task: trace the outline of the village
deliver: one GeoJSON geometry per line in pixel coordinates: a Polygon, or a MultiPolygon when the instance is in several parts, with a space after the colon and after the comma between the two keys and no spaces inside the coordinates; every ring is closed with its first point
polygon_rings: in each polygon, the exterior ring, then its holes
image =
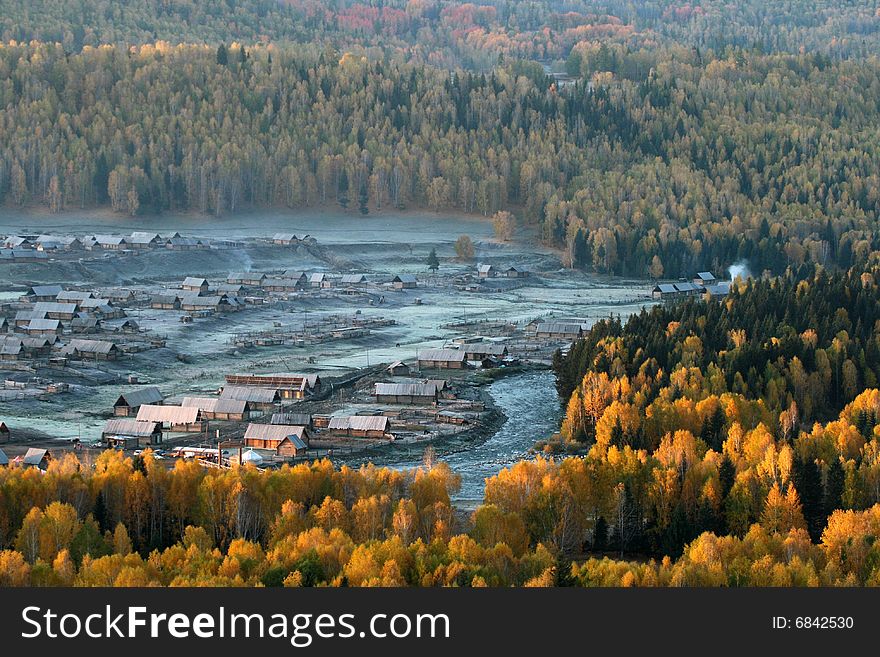
{"type": "Polygon", "coordinates": [[[307,234],[277,233],[260,237],[200,238],[174,233],[11,235],[2,240],[2,263],[13,268],[0,295],[0,366],[5,380],[0,390],[0,460],[45,468],[50,459],[72,449],[88,462],[107,448],[135,455],[149,447],[157,459],[194,458],[207,467],[228,467],[247,462],[263,469],[315,458],[366,460],[384,449],[433,444],[454,438],[481,440],[499,427],[500,417],[483,385],[501,376],[548,366],[555,350],[566,348],[618,304],[636,307],[652,300],[640,285],[597,287],[597,298],[588,302],[583,288],[545,256],[528,258],[496,249],[467,264],[445,256],[443,265],[427,266],[424,254],[384,253],[387,247],[363,246],[380,252],[367,266],[307,234]],[[147,270],[146,276],[104,284],[98,272],[110,261],[124,271],[147,270]]]}

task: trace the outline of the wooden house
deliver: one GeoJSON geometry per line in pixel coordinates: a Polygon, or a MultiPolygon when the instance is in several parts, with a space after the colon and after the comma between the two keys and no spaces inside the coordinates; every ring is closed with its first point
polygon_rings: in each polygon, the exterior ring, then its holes
{"type": "Polygon", "coordinates": [[[346,417],[331,417],[327,428],[330,433],[335,435],[358,438],[390,438],[389,432],[389,418],[385,416],[350,416],[346,417]]]}
{"type": "Polygon", "coordinates": [[[156,421],[141,421],[131,418],[113,418],[107,420],[102,435],[102,441],[109,447],[119,447],[125,449],[130,449],[152,445],[157,445],[162,443],[163,434],[161,424],[156,421]]]}
{"type": "Polygon", "coordinates": [[[438,399],[437,387],[430,383],[416,382],[409,382],[405,383],[375,383],[374,394],[378,403],[401,404],[409,405],[418,404],[435,405],[438,399]]]}
{"type": "Polygon", "coordinates": [[[277,245],[286,246],[290,246],[295,244],[300,241],[295,234],[291,233],[276,233],[273,237],[272,242],[277,245]]]}
{"type": "Polygon", "coordinates": [[[99,340],[79,339],[73,339],[61,349],[61,354],[71,358],[83,360],[117,360],[122,354],[122,350],[113,342],[99,340]]]}
{"type": "Polygon", "coordinates": [[[31,319],[29,323],[22,328],[27,335],[33,336],[50,335],[61,335],[62,329],[59,319],[31,319]]]}
{"type": "Polygon", "coordinates": [[[281,397],[278,390],[273,388],[263,388],[252,386],[230,385],[225,385],[220,396],[221,399],[244,401],[248,402],[249,408],[253,410],[268,411],[275,409],[281,403],[281,397]]]}
{"type": "Polygon", "coordinates": [[[194,277],[186,277],[181,286],[182,290],[201,295],[207,294],[209,289],[208,281],[204,278],[194,277]]]}
{"type": "Polygon", "coordinates": [[[409,365],[408,365],[402,361],[396,361],[387,367],[385,371],[392,376],[406,376],[410,375],[412,371],[409,365]]]}
{"type": "Polygon", "coordinates": [[[60,293],[64,290],[58,285],[37,285],[29,288],[24,295],[24,300],[34,303],[37,302],[46,302],[55,301],[60,293]]]}
{"type": "Polygon", "coordinates": [[[310,437],[308,429],[304,426],[285,425],[249,424],[244,436],[245,445],[253,449],[264,449],[274,451],[278,456],[292,458],[302,454],[307,450],[310,437]]]}
{"type": "Polygon", "coordinates": [[[427,349],[419,352],[418,357],[419,369],[464,369],[466,366],[466,355],[463,350],[455,349],[427,349]]]}
{"type": "Polygon", "coordinates": [[[70,321],[75,317],[79,307],[77,303],[40,302],[36,302],[33,307],[33,312],[38,313],[43,313],[44,318],[70,321]]]}
{"type": "Polygon", "coordinates": [[[179,310],[181,307],[181,301],[180,296],[173,294],[163,294],[161,295],[155,295],[151,298],[150,305],[151,309],[175,310],[179,310]]]}
{"type": "Polygon", "coordinates": [[[488,264],[482,264],[478,266],[478,277],[483,279],[496,277],[497,271],[492,265],[488,264]]]}
{"type": "Polygon", "coordinates": [[[230,374],[225,377],[227,383],[234,386],[251,386],[276,390],[282,399],[301,399],[317,393],[321,390],[322,384],[320,377],[316,374],[271,374],[267,375],[247,374],[230,374]]]}
{"type": "Polygon", "coordinates": [[[137,416],[137,420],[143,422],[158,422],[165,428],[177,432],[200,433],[206,431],[207,423],[202,416],[199,407],[188,407],[144,404],[140,406],[137,416]]]}
{"type": "Polygon", "coordinates": [[[400,274],[395,276],[392,282],[393,289],[413,289],[417,288],[417,279],[415,275],[411,274],[400,274]]]}
{"type": "Polygon", "coordinates": [[[157,387],[153,386],[147,387],[127,392],[120,395],[114,404],[114,415],[118,417],[128,417],[137,416],[140,407],[145,404],[156,405],[163,405],[163,396],[157,387]]]}
{"type": "Polygon", "coordinates": [[[47,449],[37,448],[29,448],[24,457],[22,463],[23,467],[33,467],[43,471],[47,469],[52,459],[51,453],[47,449]]]}
{"type": "Polygon", "coordinates": [[[537,338],[547,339],[574,340],[581,338],[584,332],[582,325],[578,323],[556,322],[546,322],[537,324],[536,335],[537,338]]]}
{"type": "Polygon", "coordinates": [[[244,421],[248,419],[250,415],[250,407],[249,402],[245,400],[227,399],[216,397],[185,397],[180,405],[185,406],[194,406],[199,408],[205,420],[244,421]]]}

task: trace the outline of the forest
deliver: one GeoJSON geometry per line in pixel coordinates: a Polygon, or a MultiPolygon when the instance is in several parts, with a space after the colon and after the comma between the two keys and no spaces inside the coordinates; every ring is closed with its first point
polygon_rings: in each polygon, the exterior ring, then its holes
{"type": "Polygon", "coordinates": [[[799,12],[797,3],[647,2],[548,2],[396,0],[369,3],[304,0],[137,0],[128,3],[82,0],[66,3],[1,0],[0,28],[0,203],[12,208],[39,206],[52,212],[106,206],[123,217],[164,212],[230,213],[249,209],[334,207],[365,215],[389,209],[421,209],[489,215],[510,210],[572,267],[627,276],[672,278],[745,260],[756,273],[815,263],[847,269],[877,247],[879,15],[870,4],[817,2],[811,12],[799,12]],[[561,83],[548,70],[573,76],[561,83]]]}
{"type": "Polygon", "coordinates": [[[144,212],[187,211],[220,214],[249,208],[334,206],[367,213],[385,208],[416,208],[486,214],[508,208],[536,227],[543,242],[561,248],[567,264],[600,272],[669,278],[746,260],[755,271],[779,272],[808,262],[847,267],[877,247],[878,153],[876,88],[880,88],[880,62],[830,59],[820,55],[763,55],[738,51],[721,57],[688,49],[672,50],[648,67],[636,56],[606,47],[618,73],[596,74],[594,82],[560,88],[534,64],[513,62],[480,74],[363,57],[319,48],[173,46],[161,43],[133,48],[103,46],[69,54],[60,45],[34,44],[0,47],[0,200],[13,208],[42,203],[51,211],[107,205],[124,217],[144,212]],[[640,68],[651,74],[638,80],[640,68]]]}

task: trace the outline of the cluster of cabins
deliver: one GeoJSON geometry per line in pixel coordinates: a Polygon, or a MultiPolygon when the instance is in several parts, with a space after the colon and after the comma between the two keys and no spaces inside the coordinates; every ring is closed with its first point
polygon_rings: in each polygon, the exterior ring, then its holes
{"type": "Polygon", "coordinates": [[[668,301],[693,296],[701,296],[707,294],[714,298],[719,298],[727,296],[730,290],[730,284],[726,282],[719,282],[711,272],[699,272],[691,282],[684,279],[674,283],[659,283],[652,290],[653,299],[668,301]]]}
{"type": "Polygon", "coordinates": [[[150,299],[150,307],[154,309],[167,310],[179,310],[196,313],[208,313],[233,312],[241,310],[246,302],[237,295],[241,288],[225,287],[221,289],[216,288],[212,289],[205,278],[187,276],[183,281],[178,289],[155,295],[150,299]]]}
{"type": "MultiPolygon", "coordinates": [[[[225,281],[212,284],[205,278],[191,276],[185,278],[179,287],[151,296],[150,303],[151,309],[184,311],[192,313],[214,313],[233,312],[243,309],[247,303],[261,303],[265,295],[270,293],[288,294],[306,290],[326,290],[334,288],[345,290],[365,289],[370,283],[364,274],[347,274],[340,277],[323,272],[308,273],[300,270],[288,270],[280,273],[270,274],[254,272],[238,272],[229,274],[225,281]]],[[[411,274],[399,274],[388,283],[393,289],[415,289],[418,284],[416,276],[411,274]]]]}
{"type": "MultiPolygon", "coordinates": [[[[366,275],[359,273],[352,273],[339,276],[323,272],[308,273],[300,270],[288,270],[281,273],[269,274],[254,272],[241,272],[230,274],[226,280],[226,285],[261,289],[267,292],[292,292],[310,289],[353,288],[365,288],[370,282],[366,275]]],[[[398,274],[391,279],[390,286],[396,289],[415,289],[418,284],[417,277],[412,274],[398,274]]]]}
{"type": "Polygon", "coordinates": [[[526,278],[532,274],[527,268],[514,266],[509,267],[506,269],[500,269],[490,264],[477,264],[477,274],[479,279],[500,278],[526,278]]]}
{"type": "Polygon", "coordinates": [[[12,235],[5,237],[0,245],[0,259],[5,259],[24,262],[34,262],[45,261],[50,253],[84,250],[110,250],[115,251],[156,249],[189,250],[210,248],[210,242],[192,237],[185,237],[176,232],[165,235],[149,232],[135,232],[127,236],[106,234],[83,236],[47,234],[35,235],[12,235]]]}
{"type": "MultiPolygon", "coordinates": [[[[73,337],[99,332],[104,321],[125,318],[125,311],[115,306],[113,299],[97,297],[90,292],[66,290],[56,285],[39,285],[29,288],[18,304],[4,304],[5,316],[0,316],[0,360],[13,361],[22,358],[33,358],[50,355],[55,352],[62,357],[73,359],[114,360],[122,355],[122,348],[115,341],[73,337]]],[[[127,319],[113,330],[123,332],[137,332],[139,328],[136,322],[127,319]]]]}

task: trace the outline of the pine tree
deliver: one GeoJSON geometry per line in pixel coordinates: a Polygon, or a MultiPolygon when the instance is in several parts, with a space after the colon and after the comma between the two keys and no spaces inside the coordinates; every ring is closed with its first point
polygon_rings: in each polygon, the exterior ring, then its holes
{"type": "Polygon", "coordinates": [[[429,269],[435,272],[439,269],[439,260],[435,248],[432,248],[427,258],[426,263],[429,269]]]}
{"type": "Polygon", "coordinates": [[[220,44],[217,49],[216,57],[216,61],[218,65],[225,66],[228,64],[228,50],[224,44],[220,44]]]}
{"type": "Polygon", "coordinates": [[[802,506],[803,515],[807,525],[807,529],[813,541],[818,541],[824,528],[826,517],[824,513],[822,480],[820,469],[814,460],[797,458],[793,464],[792,479],[802,506]]]}
{"type": "Polygon", "coordinates": [[[824,505],[825,515],[828,516],[834,511],[840,508],[845,481],[845,473],[839,459],[834,458],[828,466],[824,494],[824,505]]]}

